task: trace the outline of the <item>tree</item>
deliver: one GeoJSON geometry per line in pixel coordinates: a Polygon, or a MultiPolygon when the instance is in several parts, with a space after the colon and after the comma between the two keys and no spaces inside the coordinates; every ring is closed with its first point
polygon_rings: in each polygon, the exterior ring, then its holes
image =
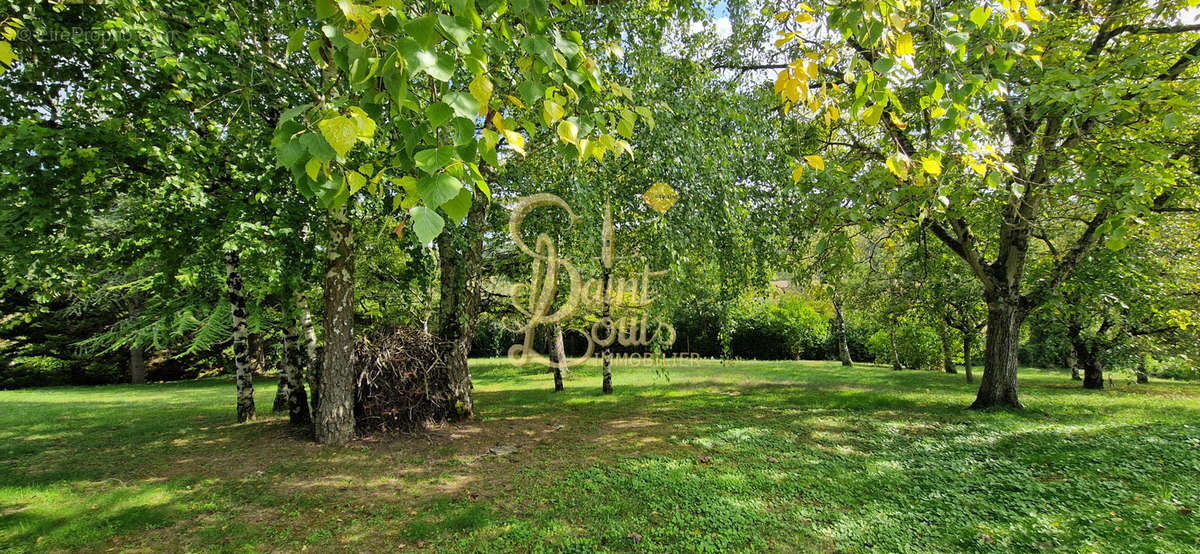
{"type": "MultiPolygon", "coordinates": [[[[973,408],[1020,407],[1017,379],[1019,330],[1026,316],[1045,302],[1098,243],[1121,249],[1131,222],[1152,211],[1180,207],[1194,200],[1198,182],[1190,164],[1195,141],[1179,141],[1197,121],[1177,108],[1197,103],[1198,27],[1178,22],[1186,1],[1160,3],[1139,2],[1096,6],[1074,3],[1003,2],[999,10],[971,2],[949,2],[934,6],[855,1],[833,5],[821,12],[805,8],[779,14],[781,37],[777,44],[795,59],[782,67],[775,85],[785,110],[803,108],[829,129],[817,150],[828,156],[851,156],[856,162],[796,180],[813,191],[813,207],[827,214],[825,225],[902,220],[922,224],[960,258],[980,284],[988,309],[984,375],[973,408]],[[1051,239],[1062,256],[1053,263],[1032,264],[1051,255],[1031,242],[1049,222],[1068,222],[1051,239]],[[1033,264],[1044,272],[1031,274],[1033,264]]],[[[804,163],[823,169],[823,160],[815,153],[804,163]]]]}

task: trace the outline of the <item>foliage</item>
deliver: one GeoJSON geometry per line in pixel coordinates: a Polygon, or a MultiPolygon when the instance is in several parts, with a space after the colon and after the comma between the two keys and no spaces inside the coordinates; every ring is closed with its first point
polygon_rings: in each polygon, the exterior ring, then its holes
{"type": "Polygon", "coordinates": [[[793,291],[767,297],[745,297],[732,306],[728,318],[728,325],[730,336],[729,355],[735,358],[764,359],[809,359],[822,357],[829,332],[829,318],[817,311],[805,298],[793,291]]]}
{"type": "MultiPolygon", "coordinates": [[[[936,330],[924,325],[906,322],[897,324],[895,330],[895,344],[897,356],[902,367],[909,369],[937,369],[942,361],[942,354],[940,338],[936,330]]],[[[876,364],[892,364],[892,345],[889,330],[885,328],[875,332],[867,341],[867,349],[873,357],[876,364]]]]}

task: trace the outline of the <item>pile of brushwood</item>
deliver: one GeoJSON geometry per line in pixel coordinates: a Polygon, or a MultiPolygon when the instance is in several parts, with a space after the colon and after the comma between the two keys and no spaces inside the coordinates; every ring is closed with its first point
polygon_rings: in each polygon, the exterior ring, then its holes
{"type": "Polygon", "coordinates": [[[428,424],[444,422],[454,414],[454,404],[448,399],[449,383],[446,364],[441,359],[438,339],[419,329],[400,327],[393,330],[361,339],[355,349],[354,362],[359,374],[355,389],[355,406],[356,431],[360,434],[417,430],[428,424]]]}

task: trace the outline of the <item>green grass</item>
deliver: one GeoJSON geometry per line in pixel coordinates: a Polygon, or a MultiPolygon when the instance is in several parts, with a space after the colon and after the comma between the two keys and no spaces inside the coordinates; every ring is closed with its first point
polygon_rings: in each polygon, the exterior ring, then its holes
{"type": "MultiPolygon", "coordinates": [[[[358,441],[348,448],[320,448],[289,427],[283,417],[267,414],[250,424],[235,425],[231,382],[214,380],[152,385],[0,391],[0,548],[15,551],[373,551],[422,548],[455,551],[644,551],[1117,552],[1185,552],[1200,548],[1200,477],[1200,385],[1159,381],[1141,386],[1119,382],[1113,391],[1082,391],[1061,372],[1022,371],[1023,412],[965,412],[975,390],[961,376],[809,362],[707,362],[700,368],[672,368],[666,377],[650,369],[616,369],[616,395],[601,396],[595,367],[573,373],[566,393],[554,394],[549,376],[494,360],[476,360],[473,364],[480,421],[410,435],[358,441]],[[501,457],[488,455],[489,447],[516,445],[520,451],[501,457]]],[[[261,380],[257,388],[260,410],[270,407],[274,383],[261,380]]]]}

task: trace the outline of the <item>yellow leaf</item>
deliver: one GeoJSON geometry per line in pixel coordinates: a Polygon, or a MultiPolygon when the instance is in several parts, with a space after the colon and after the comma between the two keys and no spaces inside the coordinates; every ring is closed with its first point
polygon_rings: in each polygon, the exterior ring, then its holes
{"type": "Polygon", "coordinates": [[[469,91],[474,98],[479,102],[480,106],[479,114],[486,117],[489,109],[489,104],[493,91],[493,85],[486,75],[480,74],[473,79],[469,85],[469,91]]]}
{"type": "Polygon", "coordinates": [[[907,124],[897,116],[895,112],[888,112],[890,120],[896,128],[903,130],[907,128],[907,124]]]}
{"type": "Polygon", "coordinates": [[[907,160],[900,157],[900,155],[895,155],[886,159],[886,165],[890,172],[894,174],[899,180],[907,180],[908,176],[908,171],[907,160]]]}
{"type": "Polygon", "coordinates": [[[808,165],[815,169],[819,171],[824,169],[824,163],[822,157],[818,155],[810,155],[805,158],[808,165]]]}
{"type": "Polygon", "coordinates": [[[783,11],[775,14],[774,19],[778,22],[782,22],[786,20],[791,16],[791,12],[787,11],[783,11]]]}
{"type": "Polygon", "coordinates": [[[578,143],[578,134],[579,130],[576,124],[568,120],[565,120],[560,122],[557,128],[558,135],[564,142],[577,145],[578,143]]]}
{"type": "Polygon", "coordinates": [[[940,159],[939,159],[931,155],[923,158],[921,162],[923,170],[927,173],[934,176],[939,176],[942,172],[942,165],[940,159]]]}
{"type": "Polygon", "coordinates": [[[912,35],[908,33],[903,33],[896,37],[895,54],[899,57],[907,56],[915,54],[912,35]]]}
{"type": "Polygon", "coordinates": [[[939,118],[943,116],[947,113],[946,109],[940,106],[937,106],[932,109],[930,114],[932,118],[939,118]]]}
{"type": "Polygon", "coordinates": [[[545,100],[543,106],[543,118],[547,126],[549,126],[560,120],[564,116],[565,112],[564,108],[559,104],[552,100],[545,100]]]}
{"type": "Polygon", "coordinates": [[[817,79],[819,72],[819,68],[817,63],[807,63],[805,68],[807,76],[811,79],[817,79]]]}
{"type": "Polygon", "coordinates": [[[807,13],[801,13],[795,16],[795,20],[797,23],[804,24],[813,22],[814,20],[813,16],[807,13]]]}
{"type": "Polygon", "coordinates": [[[522,110],[527,109],[527,106],[519,99],[511,95],[507,95],[506,97],[508,101],[522,110]]]}
{"type": "Polygon", "coordinates": [[[524,148],[525,144],[525,139],[523,135],[517,132],[510,130],[503,130],[502,133],[512,149],[524,156],[525,152],[524,148]]]}
{"type": "Polygon", "coordinates": [[[802,176],[804,172],[804,166],[801,164],[799,164],[793,169],[792,176],[793,183],[798,183],[802,176]]]}

